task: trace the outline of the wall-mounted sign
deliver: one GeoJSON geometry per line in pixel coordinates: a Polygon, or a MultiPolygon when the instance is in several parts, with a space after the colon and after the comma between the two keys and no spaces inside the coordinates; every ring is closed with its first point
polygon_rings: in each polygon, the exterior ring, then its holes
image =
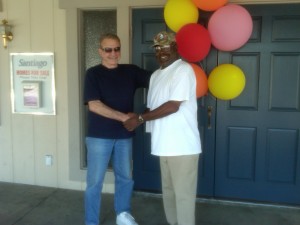
{"type": "Polygon", "coordinates": [[[53,53],[10,53],[11,61],[11,78],[12,110],[13,113],[31,114],[50,115],[55,115],[55,90],[54,67],[54,57],[53,53]]]}

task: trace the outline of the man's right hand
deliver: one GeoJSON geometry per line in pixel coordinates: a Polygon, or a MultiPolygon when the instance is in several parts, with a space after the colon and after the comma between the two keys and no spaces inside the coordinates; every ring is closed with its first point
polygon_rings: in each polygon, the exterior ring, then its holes
{"type": "Polygon", "coordinates": [[[138,115],[134,113],[130,113],[130,118],[124,122],[123,123],[124,127],[129,131],[132,131],[136,129],[140,124],[140,123],[138,119],[138,115]]]}

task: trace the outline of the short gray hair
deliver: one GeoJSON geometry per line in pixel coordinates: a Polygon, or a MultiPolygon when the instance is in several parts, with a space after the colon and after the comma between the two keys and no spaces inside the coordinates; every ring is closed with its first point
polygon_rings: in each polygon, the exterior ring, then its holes
{"type": "Polygon", "coordinates": [[[107,34],[103,34],[99,39],[99,43],[101,46],[102,41],[105,39],[112,39],[118,41],[119,43],[121,42],[119,37],[115,34],[111,33],[105,33],[107,34]]]}

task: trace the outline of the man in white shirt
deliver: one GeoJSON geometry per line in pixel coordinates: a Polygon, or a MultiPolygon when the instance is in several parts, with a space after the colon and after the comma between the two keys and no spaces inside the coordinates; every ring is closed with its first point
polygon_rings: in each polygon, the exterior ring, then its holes
{"type": "Polygon", "coordinates": [[[170,225],[195,225],[195,206],[197,182],[199,153],[201,153],[201,145],[197,119],[196,79],[192,67],[186,62],[180,59],[174,34],[163,31],[154,36],[154,49],[160,68],[153,73],[150,80],[147,105],[148,109],[145,113],[132,117],[123,124],[128,130],[132,130],[141,124],[146,121],[151,133],[151,154],[156,155],[160,157],[160,163],[162,179],[163,202],[167,220],[170,225]]]}

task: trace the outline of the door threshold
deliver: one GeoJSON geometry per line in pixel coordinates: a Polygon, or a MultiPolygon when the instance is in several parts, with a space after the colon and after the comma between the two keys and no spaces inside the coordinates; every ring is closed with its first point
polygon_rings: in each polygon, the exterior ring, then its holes
{"type": "MultiPolygon", "coordinates": [[[[291,209],[298,210],[300,209],[300,205],[292,205],[276,203],[257,202],[253,201],[253,202],[250,201],[222,199],[210,198],[201,197],[197,197],[196,202],[199,203],[217,204],[224,205],[240,206],[259,207],[273,208],[286,209],[291,209]]],[[[162,194],[160,193],[156,193],[140,191],[134,191],[134,195],[146,197],[149,197],[162,198],[162,194]]]]}
{"type": "Polygon", "coordinates": [[[217,204],[228,205],[239,206],[260,207],[274,208],[287,209],[293,209],[298,210],[300,209],[300,205],[291,205],[278,203],[260,202],[250,201],[242,200],[238,200],[220,199],[210,198],[198,197],[196,201],[196,202],[205,203],[217,204]]]}

